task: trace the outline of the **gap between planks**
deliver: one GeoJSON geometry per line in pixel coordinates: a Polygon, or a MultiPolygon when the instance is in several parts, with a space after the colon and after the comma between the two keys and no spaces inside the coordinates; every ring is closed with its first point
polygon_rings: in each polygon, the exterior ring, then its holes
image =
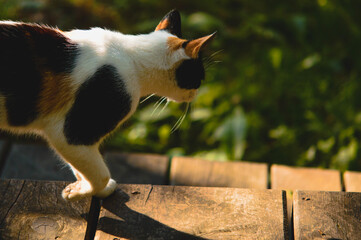
{"type": "Polygon", "coordinates": [[[11,141],[7,139],[8,140],[2,141],[0,143],[0,175],[1,177],[7,159],[12,147],[12,143],[11,141]]]}
{"type": "Polygon", "coordinates": [[[102,204],[102,199],[96,197],[92,197],[91,203],[89,211],[88,216],[86,231],[85,235],[84,240],[92,240],[95,238],[95,234],[96,232],[99,219],[100,212],[102,204]]]}

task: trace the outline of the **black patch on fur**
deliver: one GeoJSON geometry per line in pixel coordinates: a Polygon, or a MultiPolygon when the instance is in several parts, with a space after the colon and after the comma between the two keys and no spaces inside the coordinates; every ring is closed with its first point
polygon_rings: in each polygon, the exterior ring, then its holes
{"type": "Polygon", "coordinates": [[[67,73],[71,72],[78,52],[78,47],[58,31],[47,27],[30,24],[0,24],[0,93],[5,96],[5,104],[7,112],[8,124],[14,126],[24,126],[35,120],[39,113],[37,109],[38,98],[41,90],[43,73],[47,71],[54,73],[67,73]]]}
{"type": "Polygon", "coordinates": [[[178,37],[178,38],[182,38],[181,23],[181,18],[180,14],[176,9],[172,10],[168,13],[166,14],[162,20],[163,21],[167,19],[169,23],[168,27],[165,29],[163,29],[174,35],[178,37]]]}
{"type": "Polygon", "coordinates": [[[197,89],[201,86],[201,81],[204,80],[205,76],[205,72],[201,58],[196,58],[198,59],[189,59],[182,62],[180,66],[176,69],[176,78],[177,84],[180,88],[187,89],[197,89]]]}
{"type": "Polygon", "coordinates": [[[97,70],[95,74],[88,79],[78,90],[74,104],[66,116],[64,128],[64,133],[69,144],[76,145],[92,145],[99,141],[101,137],[114,130],[117,125],[131,110],[131,98],[126,89],[125,84],[114,66],[110,65],[104,65],[97,70]]]}

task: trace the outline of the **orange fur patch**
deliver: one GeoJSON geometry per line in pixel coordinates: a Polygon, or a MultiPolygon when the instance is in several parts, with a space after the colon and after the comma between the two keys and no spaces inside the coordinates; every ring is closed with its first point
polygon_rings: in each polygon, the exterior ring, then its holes
{"type": "Polygon", "coordinates": [[[192,58],[197,58],[200,51],[214,38],[215,34],[214,32],[213,34],[200,38],[190,41],[185,48],[185,51],[188,56],[192,58]]]}
{"type": "Polygon", "coordinates": [[[73,96],[73,92],[69,82],[68,76],[65,74],[55,75],[50,72],[45,72],[43,79],[42,89],[40,94],[40,98],[38,104],[38,109],[41,115],[45,115],[56,112],[60,110],[68,103],[72,100],[73,96]]]}
{"type": "Polygon", "coordinates": [[[195,39],[197,40],[193,40],[188,43],[185,49],[186,54],[190,57],[193,58],[197,58],[200,50],[203,44],[203,39],[195,39]]]}
{"type": "Polygon", "coordinates": [[[164,19],[166,20],[162,20],[158,25],[155,30],[156,31],[166,29],[169,25],[170,23],[168,19],[164,19]]]}
{"type": "Polygon", "coordinates": [[[167,43],[170,49],[174,51],[175,51],[181,48],[183,43],[187,41],[186,40],[175,37],[169,37],[167,41],[167,43]]]}

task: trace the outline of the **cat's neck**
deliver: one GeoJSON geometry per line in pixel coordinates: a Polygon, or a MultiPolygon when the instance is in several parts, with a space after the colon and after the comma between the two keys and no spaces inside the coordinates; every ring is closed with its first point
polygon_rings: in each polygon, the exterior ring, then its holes
{"type": "Polygon", "coordinates": [[[148,95],[153,94],[160,96],[166,96],[172,91],[175,86],[170,85],[166,80],[168,76],[169,79],[169,74],[170,74],[168,70],[152,69],[144,69],[139,71],[138,70],[137,76],[138,74],[138,79],[140,90],[140,96],[143,97],[148,95]]]}
{"type": "MultiPolygon", "coordinates": [[[[166,96],[168,91],[172,91],[173,86],[168,86],[169,72],[179,58],[175,54],[171,55],[167,54],[167,40],[170,34],[164,31],[153,32],[149,34],[135,35],[127,35],[111,31],[98,28],[88,30],[76,30],[66,33],[70,38],[75,40],[81,44],[86,54],[83,55],[84,59],[78,62],[85,64],[79,68],[85,69],[88,68],[93,68],[93,72],[99,65],[106,64],[113,64],[119,71],[121,76],[123,76],[133,92],[138,92],[139,97],[145,96],[154,93],[162,96],[166,96]]],[[[184,51],[178,53],[186,58],[184,51]]],[[[88,75],[93,73],[83,74],[88,75]]]]}
{"type": "Polygon", "coordinates": [[[172,69],[176,63],[180,59],[179,55],[183,58],[188,58],[183,51],[179,51],[178,56],[176,54],[168,55],[168,47],[167,40],[170,34],[164,31],[158,31],[143,35],[122,35],[126,38],[122,39],[123,46],[128,55],[132,60],[140,91],[140,96],[146,96],[151,94],[155,94],[161,96],[166,96],[170,93],[176,91],[175,86],[170,84],[169,78],[170,80],[172,77],[172,69]]]}

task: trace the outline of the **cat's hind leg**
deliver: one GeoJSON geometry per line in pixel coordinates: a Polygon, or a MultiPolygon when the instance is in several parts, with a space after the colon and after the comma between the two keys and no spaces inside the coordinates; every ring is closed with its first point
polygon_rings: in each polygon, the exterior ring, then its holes
{"type": "Polygon", "coordinates": [[[55,138],[48,137],[50,143],[55,150],[64,160],[70,164],[77,179],[77,181],[69,185],[63,190],[62,195],[65,200],[75,201],[86,197],[94,195],[98,197],[107,197],[116,189],[116,182],[110,178],[110,173],[98,149],[98,146],[70,145],[60,135],[55,138]]]}

